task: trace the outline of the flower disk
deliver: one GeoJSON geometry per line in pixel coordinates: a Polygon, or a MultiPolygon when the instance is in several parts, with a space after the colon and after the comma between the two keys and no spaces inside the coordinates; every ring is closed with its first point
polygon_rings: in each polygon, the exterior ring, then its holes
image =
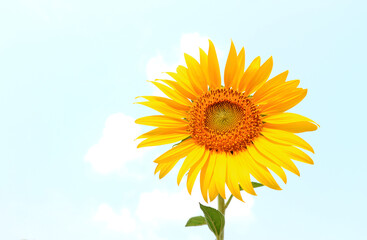
{"type": "Polygon", "coordinates": [[[173,147],[153,161],[158,164],[154,172],[159,174],[159,178],[164,178],[180,160],[184,159],[177,176],[178,185],[187,174],[187,190],[191,194],[196,178],[200,179],[200,190],[205,201],[212,201],[219,195],[226,199],[226,186],[237,199],[242,200],[241,189],[251,194],[256,195],[251,182],[253,178],[267,187],[278,190],[282,189],[272,175],[276,174],[284,183],[288,182],[284,169],[300,176],[299,170],[293,161],[313,164],[313,160],[301,149],[313,152],[313,148],[295,133],[317,130],[318,126],[313,120],[297,114],[286,112],[300,102],[307,95],[307,90],[298,87],[300,80],[287,81],[288,70],[269,79],[273,64],[272,56],[261,65],[260,57],[255,58],[245,70],[245,52],[243,47],[238,54],[232,41],[225,68],[223,82],[220,72],[219,64],[213,43],[209,40],[209,48],[207,53],[200,48],[200,62],[185,53],[186,66],[178,66],[175,72],[168,72],[170,79],[161,79],[151,82],[168,97],[146,96],[141,97],[148,101],[138,102],[159,112],[163,115],[148,116],[137,119],[135,123],[157,127],[137,138],[144,139],[137,147],[145,147],[176,143],[173,147]]]}
{"type": "Polygon", "coordinates": [[[252,140],[259,136],[262,128],[262,122],[258,107],[252,103],[251,99],[244,94],[230,89],[217,89],[204,94],[194,102],[188,114],[189,130],[191,137],[200,145],[205,146],[206,149],[224,152],[237,152],[246,149],[246,146],[251,144],[252,140]]]}

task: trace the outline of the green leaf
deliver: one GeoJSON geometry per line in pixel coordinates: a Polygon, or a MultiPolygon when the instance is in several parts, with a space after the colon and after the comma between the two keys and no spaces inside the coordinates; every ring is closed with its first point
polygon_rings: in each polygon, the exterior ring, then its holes
{"type": "Polygon", "coordinates": [[[251,182],[254,189],[255,188],[256,188],[264,186],[263,184],[256,182],[251,182]]]}
{"type": "MultiPolygon", "coordinates": [[[[254,189],[255,188],[256,188],[264,186],[263,184],[256,182],[251,182],[254,189]]],[[[241,186],[239,186],[241,191],[243,190],[241,186]]]]}
{"type": "Polygon", "coordinates": [[[213,208],[206,206],[203,205],[199,203],[200,205],[200,207],[203,212],[205,216],[206,222],[211,231],[218,237],[224,229],[225,221],[223,214],[219,211],[213,208]]]}
{"type": "Polygon", "coordinates": [[[207,224],[206,223],[206,221],[204,217],[202,216],[196,216],[191,218],[190,218],[186,224],[185,227],[195,226],[199,226],[207,224]]]}
{"type": "Polygon", "coordinates": [[[173,145],[172,144],[172,148],[178,145],[186,140],[191,138],[191,136],[190,136],[186,138],[180,141],[180,142],[173,145]]]}

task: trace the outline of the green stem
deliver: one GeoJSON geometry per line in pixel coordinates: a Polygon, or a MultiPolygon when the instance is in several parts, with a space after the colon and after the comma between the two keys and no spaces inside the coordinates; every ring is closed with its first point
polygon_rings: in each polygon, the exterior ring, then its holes
{"type": "MultiPolygon", "coordinates": [[[[220,211],[224,216],[225,214],[225,210],[226,206],[225,208],[226,205],[223,198],[219,195],[218,196],[218,211],[220,211]]],[[[217,237],[217,240],[223,240],[224,238],[224,228],[222,232],[220,235],[220,236],[217,237]]]]}
{"type": "Polygon", "coordinates": [[[226,210],[230,203],[233,197],[232,193],[230,197],[228,200],[225,205],[224,210],[226,210]]]}

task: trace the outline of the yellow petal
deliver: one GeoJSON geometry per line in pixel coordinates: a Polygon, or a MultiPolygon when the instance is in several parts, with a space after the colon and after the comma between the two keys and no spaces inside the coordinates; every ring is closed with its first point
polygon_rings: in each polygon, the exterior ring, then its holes
{"type": "Polygon", "coordinates": [[[177,118],[184,118],[188,115],[187,114],[185,111],[181,111],[171,107],[164,103],[158,102],[138,102],[135,104],[140,104],[151,108],[165,115],[177,118]]]}
{"type": "Polygon", "coordinates": [[[266,104],[261,106],[261,113],[265,115],[275,114],[280,113],[286,111],[291,108],[298,104],[301,100],[302,101],[307,94],[307,89],[297,89],[298,91],[292,96],[279,102],[274,102],[266,104]]]}
{"type": "Polygon", "coordinates": [[[284,171],[280,166],[276,164],[270,159],[269,159],[260,152],[252,145],[250,146],[248,146],[247,149],[252,158],[257,162],[273,171],[275,173],[282,179],[284,183],[287,183],[287,179],[286,175],[284,171]]]}
{"type": "Polygon", "coordinates": [[[260,67],[260,61],[261,61],[260,57],[256,57],[251,63],[249,67],[247,68],[240,81],[239,80],[238,91],[243,92],[247,87],[250,83],[260,67]]]}
{"type": "Polygon", "coordinates": [[[207,201],[208,203],[208,189],[206,188],[204,188],[204,183],[206,175],[206,171],[208,167],[209,164],[210,154],[207,160],[201,170],[200,175],[200,189],[203,197],[206,203],[207,201]]]}
{"type": "Polygon", "coordinates": [[[201,192],[205,201],[208,202],[208,191],[209,187],[213,174],[213,172],[216,160],[216,156],[211,153],[210,154],[207,162],[202,169],[201,173],[200,174],[200,182],[201,192]]]}
{"type": "Polygon", "coordinates": [[[172,88],[177,90],[180,93],[187,98],[189,98],[193,100],[197,99],[197,97],[196,93],[192,93],[190,89],[185,86],[184,86],[179,83],[175,81],[163,79],[157,79],[157,80],[165,83],[172,88]]]}
{"type": "Polygon", "coordinates": [[[184,54],[185,59],[188,69],[188,75],[193,86],[194,84],[196,88],[200,89],[200,94],[203,92],[208,90],[207,84],[206,83],[205,76],[202,71],[200,65],[197,61],[196,59],[195,59],[191,56],[187,54],[184,54]]]}
{"type": "Polygon", "coordinates": [[[200,96],[200,95],[202,91],[193,81],[190,77],[189,75],[189,71],[186,67],[179,65],[176,70],[178,74],[179,74],[183,77],[182,78],[186,79],[186,80],[193,91],[196,95],[200,96]]]}
{"type": "Polygon", "coordinates": [[[143,125],[153,126],[157,127],[166,128],[180,128],[184,127],[188,125],[188,122],[185,120],[177,118],[175,118],[163,115],[152,115],[154,116],[149,116],[140,118],[135,121],[135,123],[143,125]]]}
{"type": "MultiPolygon", "coordinates": [[[[155,101],[159,102],[164,103],[173,108],[179,110],[187,111],[191,108],[189,106],[183,105],[176,102],[170,99],[162,97],[154,96],[140,96],[141,98],[145,98],[146,100],[154,102],[155,101]]],[[[139,98],[138,96],[137,98],[139,98]]]]}
{"type": "Polygon", "coordinates": [[[156,82],[150,82],[152,83],[158,88],[166,95],[170,98],[179,103],[185,105],[190,106],[191,104],[191,103],[186,97],[182,95],[177,91],[163,84],[156,82]]]}
{"type": "Polygon", "coordinates": [[[237,57],[237,67],[236,72],[233,78],[233,80],[230,87],[235,90],[238,90],[238,87],[244,73],[245,57],[245,50],[246,49],[242,48],[237,57]]]}
{"type": "Polygon", "coordinates": [[[196,162],[200,161],[205,151],[205,147],[200,146],[196,146],[187,156],[183,163],[183,164],[180,169],[177,178],[177,184],[179,185],[184,175],[196,162]]]}
{"type": "Polygon", "coordinates": [[[187,134],[187,127],[183,127],[185,128],[157,128],[150,131],[141,135],[136,139],[140,139],[147,138],[154,136],[161,135],[163,136],[164,135],[181,134],[187,134]]]}
{"type": "MultiPolygon", "coordinates": [[[[160,171],[166,166],[167,166],[168,163],[161,163],[163,164],[159,164],[156,166],[154,174],[158,173],[160,171]]],[[[170,161],[169,163],[171,163],[170,161]]]]}
{"type": "Polygon", "coordinates": [[[237,60],[237,54],[233,41],[231,41],[231,45],[225,68],[224,77],[224,82],[226,87],[229,88],[231,87],[237,70],[238,65],[237,60]]]}
{"type": "Polygon", "coordinates": [[[290,132],[275,129],[263,128],[261,134],[270,140],[277,143],[289,145],[293,145],[304,149],[310,151],[314,153],[313,147],[300,137],[290,132]]]}
{"type": "Polygon", "coordinates": [[[208,63],[208,56],[205,52],[205,51],[200,48],[199,51],[200,49],[200,66],[205,77],[206,85],[209,85],[209,80],[208,63]]]}
{"type": "Polygon", "coordinates": [[[290,158],[295,160],[298,161],[309,164],[314,164],[313,160],[305,153],[299,149],[295,147],[283,147],[284,151],[290,156],[290,158]]]}
{"type": "Polygon", "coordinates": [[[217,56],[216,51],[214,45],[210,39],[209,41],[208,61],[208,68],[210,81],[209,83],[210,89],[214,90],[215,89],[219,89],[221,86],[221,78],[219,65],[217,56]]]}
{"type": "Polygon", "coordinates": [[[281,114],[265,116],[263,119],[266,122],[274,124],[280,124],[296,122],[301,122],[306,121],[314,123],[315,125],[319,125],[317,123],[310,119],[304,116],[298,114],[292,113],[279,113],[281,114]]]}
{"type": "Polygon", "coordinates": [[[239,178],[239,182],[243,190],[244,190],[248,193],[256,196],[257,195],[255,191],[251,182],[250,174],[250,170],[247,164],[241,162],[245,160],[242,157],[242,153],[238,153],[240,154],[234,154],[235,160],[233,163],[235,168],[237,169],[238,174],[239,178]]]}
{"type": "Polygon", "coordinates": [[[261,96],[266,93],[270,91],[280,85],[284,83],[288,75],[288,70],[274,77],[268,81],[263,84],[256,92],[253,97],[254,97],[255,100],[258,96],[261,96]]]}
{"type": "Polygon", "coordinates": [[[296,166],[284,152],[285,151],[281,151],[281,148],[280,148],[263,137],[258,137],[254,142],[255,148],[265,156],[273,161],[280,166],[286,169],[299,176],[300,176],[299,170],[296,166]]]}
{"type": "Polygon", "coordinates": [[[165,163],[181,159],[186,156],[187,156],[189,152],[190,152],[195,148],[196,144],[193,139],[187,139],[176,146],[167,151],[156,159],[156,160],[153,161],[156,163],[165,163]]]}
{"type": "Polygon", "coordinates": [[[224,199],[226,198],[225,193],[226,172],[227,170],[227,158],[226,153],[217,153],[215,168],[213,174],[212,181],[214,181],[216,188],[219,193],[224,199]]]}
{"type": "Polygon", "coordinates": [[[294,123],[278,124],[265,123],[263,126],[267,128],[276,129],[291,132],[296,133],[300,133],[304,132],[313,131],[317,130],[318,127],[314,124],[309,122],[292,122],[294,123]]]}
{"type": "Polygon", "coordinates": [[[210,201],[213,201],[218,195],[218,191],[216,187],[216,185],[213,181],[211,184],[210,182],[209,191],[209,197],[210,201]]]}
{"type": "Polygon", "coordinates": [[[206,173],[204,184],[207,187],[209,187],[211,181],[214,174],[215,164],[216,166],[217,154],[212,152],[211,153],[210,155],[208,167],[206,173]]]}
{"type": "Polygon", "coordinates": [[[227,177],[226,182],[229,189],[233,195],[234,196],[238,199],[242,201],[243,201],[242,197],[240,193],[239,183],[238,170],[237,164],[234,162],[238,159],[236,157],[232,155],[228,155],[227,168],[227,177]]]}
{"type": "Polygon", "coordinates": [[[137,147],[138,148],[142,147],[155,146],[162,145],[166,144],[173,143],[180,141],[190,136],[191,135],[187,133],[185,134],[179,134],[165,135],[153,136],[146,139],[141,142],[137,147]]]}
{"type": "Polygon", "coordinates": [[[159,177],[160,179],[167,175],[177,163],[179,160],[179,159],[171,162],[160,164],[163,165],[162,169],[160,171],[159,177]]]}
{"type": "Polygon", "coordinates": [[[241,155],[242,155],[241,158],[243,158],[243,162],[242,160],[241,163],[247,166],[250,171],[251,175],[253,175],[257,180],[270,188],[277,190],[281,190],[280,186],[277,183],[267,168],[266,168],[262,165],[254,161],[250,154],[249,155],[248,151],[243,151],[241,155]]]}
{"type": "Polygon", "coordinates": [[[201,159],[198,161],[191,167],[187,177],[187,188],[190,195],[196,179],[196,178],[198,174],[202,169],[204,165],[207,161],[209,156],[209,151],[205,151],[205,152],[201,159]]]}
{"type": "Polygon", "coordinates": [[[290,132],[297,133],[309,131],[313,131],[317,130],[319,126],[317,123],[310,119],[301,115],[293,113],[279,113],[281,114],[265,116],[263,119],[264,123],[265,121],[264,127],[269,128],[282,130],[290,132]]]}
{"type": "Polygon", "coordinates": [[[187,92],[189,92],[189,95],[188,95],[190,99],[195,100],[197,95],[197,94],[191,84],[187,74],[187,70],[185,67],[181,66],[177,67],[177,73],[169,72],[165,72],[170,76],[175,80],[176,80],[179,85],[187,92]]]}
{"type": "Polygon", "coordinates": [[[273,60],[271,56],[259,69],[253,77],[254,78],[249,78],[248,83],[244,89],[242,90],[248,95],[249,95],[256,91],[258,89],[266,82],[269,77],[272,70],[273,64],[273,60]]]}
{"type": "Polygon", "coordinates": [[[273,88],[268,90],[267,92],[262,93],[262,96],[258,91],[254,93],[253,100],[254,101],[258,104],[263,104],[281,101],[282,100],[288,97],[298,91],[295,91],[300,82],[300,80],[293,80],[277,85],[278,86],[273,86],[273,88]]]}

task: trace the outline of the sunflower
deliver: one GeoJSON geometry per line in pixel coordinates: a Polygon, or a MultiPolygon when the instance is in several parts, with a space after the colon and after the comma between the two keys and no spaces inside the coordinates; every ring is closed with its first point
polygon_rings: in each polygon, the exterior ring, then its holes
{"type": "Polygon", "coordinates": [[[168,97],[148,96],[142,96],[146,101],[138,103],[154,109],[164,115],[147,116],[137,119],[135,123],[156,127],[156,128],[138,137],[143,140],[137,147],[143,147],[177,143],[169,150],[153,161],[158,164],[154,172],[159,174],[159,178],[164,178],[180,160],[184,159],[177,177],[178,185],[187,172],[187,188],[190,195],[196,179],[200,172],[200,187],[203,198],[208,203],[208,195],[211,202],[219,195],[226,199],[225,189],[226,185],[235,198],[243,201],[240,192],[241,188],[251,194],[256,195],[251,182],[252,177],[264,185],[272,189],[281,190],[272,173],[277,175],[285,184],[287,180],[285,169],[299,176],[299,171],[292,160],[313,164],[313,160],[301,149],[314,153],[313,148],[305,141],[294,133],[317,130],[318,126],[313,120],[294,113],[285,112],[299,103],[307,95],[307,89],[298,88],[299,80],[286,81],[288,70],[268,80],[273,66],[272,56],[261,65],[259,57],[255,58],[245,71],[245,51],[243,47],[238,54],[232,41],[224,72],[224,87],[222,81],[216,51],[213,44],[209,39],[209,48],[208,53],[200,49],[200,61],[185,53],[185,61],[187,66],[178,66],[176,72],[166,72],[173,79],[158,79],[152,83],[168,97]]]}

